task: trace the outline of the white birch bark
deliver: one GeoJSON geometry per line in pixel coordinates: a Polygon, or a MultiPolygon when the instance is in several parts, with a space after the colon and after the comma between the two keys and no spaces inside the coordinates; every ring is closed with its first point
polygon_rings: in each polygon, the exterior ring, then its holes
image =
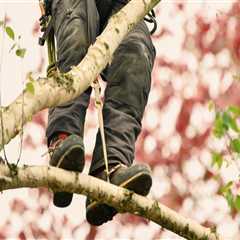
{"type": "Polygon", "coordinates": [[[0,191],[24,187],[28,187],[32,188],[39,187],[46,187],[56,191],[67,191],[85,195],[94,199],[108,204],[116,208],[120,212],[127,212],[144,217],[177,234],[189,240],[220,240],[220,238],[208,228],[206,228],[191,220],[183,217],[174,211],[154,200],[138,195],[133,192],[106,182],[88,175],[67,171],[53,167],[25,166],[21,168],[16,168],[11,171],[7,166],[0,164],[0,191]]]}
{"type": "Polygon", "coordinates": [[[35,93],[34,95],[30,92],[26,90],[23,92],[24,96],[24,119],[22,119],[22,103],[23,96],[21,95],[12,103],[8,106],[2,108],[3,129],[1,129],[0,138],[0,149],[21,131],[22,120],[24,124],[36,113],[43,109],[59,105],[67,102],[78,96],[86,90],[107,65],[110,62],[114,52],[128,32],[161,0],[131,0],[125,7],[110,19],[108,24],[104,31],[97,39],[94,45],[89,47],[87,54],[79,65],[75,67],[73,67],[71,71],[60,78],[40,78],[36,81],[33,82],[35,93]]]}

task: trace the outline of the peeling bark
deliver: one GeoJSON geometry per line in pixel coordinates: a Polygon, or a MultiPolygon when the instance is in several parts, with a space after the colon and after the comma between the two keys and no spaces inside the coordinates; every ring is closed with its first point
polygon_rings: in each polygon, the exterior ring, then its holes
{"type": "Polygon", "coordinates": [[[46,187],[54,191],[66,191],[85,195],[100,202],[106,203],[116,208],[120,212],[127,212],[138,215],[153,221],[163,227],[189,240],[220,240],[216,233],[212,232],[210,228],[206,228],[191,220],[183,217],[174,211],[154,200],[138,195],[131,191],[114,185],[93,177],[75,172],[67,171],[53,167],[25,166],[21,168],[14,168],[14,171],[9,170],[7,166],[0,164],[0,191],[8,189],[12,189],[26,187],[34,188],[37,187],[46,187]]]}

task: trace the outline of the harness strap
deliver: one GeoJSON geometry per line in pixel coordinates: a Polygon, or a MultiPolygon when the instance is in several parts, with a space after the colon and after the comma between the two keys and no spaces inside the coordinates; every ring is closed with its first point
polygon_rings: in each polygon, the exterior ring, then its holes
{"type": "Polygon", "coordinates": [[[152,34],[154,34],[157,29],[157,25],[156,16],[154,10],[151,10],[144,18],[145,21],[149,23],[153,23],[153,27],[151,31],[149,32],[152,34]]]}
{"type": "Polygon", "coordinates": [[[44,16],[41,17],[40,20],[42,28],[43,32],[44,30],[43,36],[39,38],[39,45],[43,46],[50,33],[53,29],[53,21],[52,17],[49,17],[44,15],[44,16]],[[45,26],[42,25],[47,25],[45,26]]]}
{"type": "Polygon", "coordinates": [[[105,167],[105,171],[108,183],[109,181],[110,183],[110,175],[108,161],[107,154],[107,150],[105,138],[104,128],[104,124],[102,110],[103,104],[100,96],[101,88],[97,77],[96,81],[95,79],[91,85],[94,90],[95,96],[95,105],[97,109],[98,113],[98,121],[100,132],[102,142],[103,152],[105,167]]]}
{"type": "Polygon", "coordinates": [[[39,38],[39,45],[43,46],[46,40],[47,42],[48,55],[49,65],[47,71],[47,77],[52,77],[55,71],[56,72],[57,71],[56,62],[56,54],[55,43],[53,25],[53,18],[50,14],[49,10],[48,10],[46,5],[47,5],[46,1],[40,0],[39,1],[39,6],[41,11],[42,17],[41,15],[40,21],[41,31],[44,32],[42,37],[39,38]]]}

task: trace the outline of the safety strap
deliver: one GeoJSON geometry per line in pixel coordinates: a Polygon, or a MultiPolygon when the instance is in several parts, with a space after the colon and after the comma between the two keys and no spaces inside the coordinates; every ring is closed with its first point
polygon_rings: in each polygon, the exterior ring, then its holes
{"type": "Polygon", "coordinates": [[[153,23],[153,27],[151,31],[149,32],[152,34],[154,34],[157,29],[157,25],[156,16],[154,10],[151,10],[144,18],[145,21],[149,23],[153,23]]]}
{"type": "Polygon", "coordinates": [[[48,10],[46,9],[46,5],[44,1],[43,0],[39,0],[39,6],[41,11],[42,17],[41,15],[40,21],[41,31],[44,32],[42,36],[42,37],[39,38],[39,45],[43,46],[46,40],[47,42],[48,55],[49,65],[47,71],[47,77],[52,77],[57,70],[56,63],[56,56],[55,43],[53,27],[53,18],[50,14],[48,10]]]}
{"type": "Polygon", "coordinates": [[[110,176],[108,161],[107,154],[107,150],[105,138],[104,125],[102,110],[103,104],[100,96],[101,90],[101,86],[100,86],[98,78],[96,78],[91,85],[94,90],[95,96],[95,105],[97,109],[98,113],[98,121],[100,132],[102,142],[103,152],[105,167],[105,172],[107,177],[107,181],[110,182],[109,174],[110,176]]]}

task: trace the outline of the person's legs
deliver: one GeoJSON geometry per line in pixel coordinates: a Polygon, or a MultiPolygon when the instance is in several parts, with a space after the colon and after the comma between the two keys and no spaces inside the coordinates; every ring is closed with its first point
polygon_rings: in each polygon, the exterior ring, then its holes
{"type": "MultiPolygon", "coordinates": [[[[73,1],[59,0],[53,0],[52,5],[52,16],[54,20],[54,29],[57,45],[57,63],[58,67],[61,72],[66,72],[70,70],[71,66],[77,65],[85,55],[89,46],[94,42],[99,31],[99,23],[98,12],[95,4],[95,0],[77,0],[73,1]]],[[[51,165],[70,170],[82,171],[84,164],[84,151],[82,138],[83,136],[85,115],[89,102],[91,91],[91,87],[82,94],[82,95],[67,103],[49,110],[49,119],[46,133],[48,141],[48,144],[52,150],[50,164],[51,165]]],[[[54,193],[54,203],[56,206],[63,207],[67,206],[71,203],[72,197],[72,193],[54,193]]]]}
{"type": "MultiPolygon", "coordinates": [[[[130,32],[117,49],[114,55],[112,63],[104,73],[104,76],[107,80],[107,87],[105,93],[105,97],[103,109],[104,123],[109,162],[110,164],[121,163],[130,166],[132,163],[134,158],[135,142],[141,130],[141,122],[151,86],[151,74],[155,56],[155,49],[151,40],[149,31],[145,23],[142,21],[130,32]]],[[[98,132],[96,140],[90,172],[92,174],[100,168],[104,168],[103,154],[100,133],[98,132]]]]}
{"type": "MultiPolygon", "coordinates": [[[[75,1],[53,0],[52,7],[52,13],[54,20],[54,29],[57,45],[57,57],[58,61],[57,64],[60,71],[65,72],[69,71],[71,67],[77,65],[84,57],[90,44],[94,42],[99,30],[99,21],[98,14],[95,3],[95,0],[77,0],[75,1]]],[[[83,128],[86,110],[89,103],[89,97],[91,93],[90,88],[74,100],[62,105],[49,110],[49,120],[46,134],[49,141],[57,132],[65,132],[71,134],[83,135],[83,128]]]]}
{"type": "MultiPolygon", "coordinates": [[[[136,140],[141,130],[141,122],[151,86],[151,74],[155,57],[155,49],[151,40],[149,31],[145,23],[142,21],[126,37],[115,52],[112,63],[104,72],[104,77],[107,81],[107,87],[105,93],[105,100],[103,109],[104,123],[104,127],[106,140],[109,165],[114,166],[120,163],[130,168],[117,170],[113,175],[111,182],[117,185],[120,185],[139,193],[139,194],[146,195],[150,189],[151,185],[151,181],[148,169],[144,166],[140,165],[130,167],[133,163],[136,140]],[[129,183],[129,179],[134,180],[129,183]]],[[[94,225],[99,225],[111,219],[117,212],[112,208],[104,204],[94,204],[87,203],[87,220],[94,225]]],[[[92,163],[90,169],[90,175],[103,178],[103,171],[105,168],[100,134],[98,131],[94,150],[92,163]]],[[[115,5],[114,12],[119,8],[119,4],[115,5]]]]}

